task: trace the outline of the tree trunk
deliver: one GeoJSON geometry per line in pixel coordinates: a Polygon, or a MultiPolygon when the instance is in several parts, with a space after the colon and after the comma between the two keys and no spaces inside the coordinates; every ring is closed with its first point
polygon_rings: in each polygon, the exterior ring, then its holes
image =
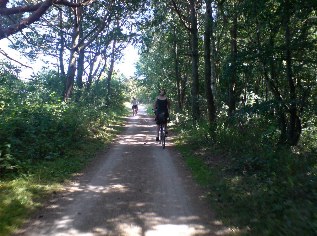
{"type": "Polygon", "coordinates": [[[65,47],[65,40],[63,32],[63,24],[62,9],[59,8],[59,36],[60,40],[59,57],[59,63],[60,73],[63,79],[66,77],[65,69],[64,64],[64,58],[63,58],[65,47]]]}
{"type": "MultiPolygon", "coordinates": [[[[210,32],[211,44],[211,86],[214,102],[216,101],[217,93],[216,87],[218,72],[217,74],[216,63],[217,65],[216,60],[217,56],[216,55],[216,39],[214,36],[214,20],[213,15],[212,8],[211,6],[210,13],[210,22],[211,20],[210,28],[211,34],[210,32]]],[[[216,108],[215,109],[216,111],[216,108]]]]}
{"type": "MultiPolygon", "coordinates": [[[[84,46],[79,46],[78,44],[78,51],[77,70],[77,86],[81,89],[83,86],[83,80],[84,68],[85,54],[85,50],[84,46]]],[[[76,9],[77,13],[77,18],[79,34],[79,40],[80,42],[83,38],[83,22],[82,11],[83,11],[82,7],[79,7],[76,9]]]]}
{"type": "Polygon", "coordinates": [[[289,26],[290,20],[290,8],[289,10],[290,5],[289,0],[285,0],[284,4],[285,10],[285,18],[284,16],[285,21],[284,25],[285,29],[285,37],[286,49],[285,53],[286,65],[286,75],[289,87],[289,94],[290,106],[289,110],[290,116],[288,131],[288,141],[289,145],[293,146],[297,144],[299,140],[301,132],[301,121],[298,115],[298,110],[296,102],[297,99],[295,83],[294,82],[292,72],[292,65],[291,38],[291,34],[289,26]]]}
{"type": "Polygon", "coordinates": [[[216,118],[216,113],[215,108],[214,99],[211,87],[212,70],[211,61],[211,36],[212,32],[211,23],[212,25],[211,16],[212,12],[211,5],[211,0],[207,0],[205,1],[206,5],[205,21],[204,48],[205,72],[205,90],[207,101],[208,115],[209,123],[211,126],[214,122],[216,118]]]}
{"type": "Polygon", "coordinates": [[[231,67],[230,74],[229,82],[228,95],[228,107],[229,105],[228,113],[228,117],[232,117],[236,109],[236,93],[237,73],[237,14],[235,11],[233,18],[233,22],[231,30],[231,64],[230,69],[231,67]]]}
{"type": "MultiPolygon", "coordinates": [[[[276,109],[276,113],[278,125],[281,133],[279,139],[278,143],[282,145],[286,144],[287,142],[287,122],[286,113],[287,107],[286,107],[282,105],[284,102],[279,90],[275,82],[277,77],[275,65],[273,56],[270,56],[269,59],[270,66],[269,64],[270,72],[270,78],[266,73],[265,75],[265,79],[267,83],[269,89],[272,93],[274,97],[279,104],[279,105],[276,109]]],[[[270,48],[275,48],[273,35],[271,35],[270,40],[270,48]]],[[[265,69],[265,59],[262,59],[263,66],[265,69]]]]}
{"type": "Polygon", "coordinates": [[[83,48],[82,47],[79,51],[78,59],[77,64],[77,85],[79,89],[83,88],[83,82],[84,66],[85,56],[85,52],[83,48]]]}
{"type": "Polygon", "coordinates": [[[196,11],[196,7],[195,0],[190,0],[190,8],[191,30],[191,35],[192,57],[192,115],[194,123],[196,123],[200,118],[199,96],[199,63],[198,42],[198,31],[196,11]]]}
{"type": "Polygon", "coordinates": [[[181,96],[181,100],[182,108],[184,108],[185,99],[186,91],[186,86],[188,79],[187,75],[183,75],[185,76],[182,76],[181,83],[181,93],[180,91],[181,96]]]}
{"type": "Polygon", "coordinates": [[[64,96],[64,101],[65,101],[70,98],[73,88],[74,84],[74,80],[76,72],[76,65],[78,54],[78,46],[80,34],[80,30],[78,18],[77,9],[74,9],[75,14],[73,26],[72,44],[72,48],[70,50],[70,56],[67,74],[66,79],[65,89],[64,96]]]}
{"type": "Polygon", "coordinates": [[[174,27],[173,47],[174,63],[174,69],[176,81],[177,93],[177,98],[178,108],[181,112],[182,111],[181,94],[181,77],[179,67],[179,59],[178,50],[177,39],[177,35],[174,27]]]}
{"type": "Polygon", "coordinates": [[[96,69],[95,68],[95,66],[97,62],[98,54],[96,54],[89,62],[89,72],[87,82],[87,90],[89,91],[91,87],[93,79],[94,78],[96,74],[96,70],[98,70],[100,67],[100,62],[101,64],[100,60],[99,62],[96,69]]]}
{"type": "Polygon", "coordinates": [[[110,66],[108,71],[107,80],[107,90],[108,94],[107,96],[108,104],[110,104],[109,101],[110,103],[111,91],[111,80],[113,72],[115,60],[115,54],[116,40],[113,41],[111,57],[110,62],[110,66]]]}
{"type": "Polygon", "coordinates": [[[64,95],[64,101],[66,101],[70,98],[73,88],[74,84],[74,80],[76,71],[76,55],[75,57],[76,51],[74,50],[75,49],[71,50],[70,58],[71,58],[69,63],[68,70],[66,78],[65,90],[64,95]]]}

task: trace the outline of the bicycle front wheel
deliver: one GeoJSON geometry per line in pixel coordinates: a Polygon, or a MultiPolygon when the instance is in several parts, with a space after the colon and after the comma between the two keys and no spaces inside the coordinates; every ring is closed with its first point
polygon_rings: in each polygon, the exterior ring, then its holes
{"type": "Polygon", "coordinates": [[[165,138],[166,140],[165,132],[163,128],[163,126],[161,126],[161,133],[160,131],[161,135],[161,144],[164,150],[165,146],[165,140],[166,142],[165,138]]]}

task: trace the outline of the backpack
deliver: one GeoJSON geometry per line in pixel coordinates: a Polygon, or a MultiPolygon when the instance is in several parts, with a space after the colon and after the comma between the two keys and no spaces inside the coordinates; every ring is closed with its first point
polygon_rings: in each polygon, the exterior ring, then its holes
{"type": "Polygon", "coordinates": [[[166,116],[165,112],[158,114],[156,118],[156,123],[159,124],[163,124],[167,122],[166,116]]]}

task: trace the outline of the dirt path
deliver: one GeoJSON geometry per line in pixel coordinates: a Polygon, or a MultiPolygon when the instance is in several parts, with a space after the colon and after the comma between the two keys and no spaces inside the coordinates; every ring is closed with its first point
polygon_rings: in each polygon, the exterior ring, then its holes
{"type": "Polygon", "coordinates": [[[61,195],[59,194],[28,223],[26,227],[15,235],[52,235],[57,236],[82,235],[87,236],[94,235],[129,236],[162,236],[225,235],[226,231],[214,218],[207,202],[199,188],[193,181],[178,153],[172,147],[169,142],[164,151],[159,144],[155,142],[155,128],[153,120],[142,113],[142,108],[139,116],[128,118],[125,131],[121,134],[110,148],[96,159],[76,181],[61,195]]]}

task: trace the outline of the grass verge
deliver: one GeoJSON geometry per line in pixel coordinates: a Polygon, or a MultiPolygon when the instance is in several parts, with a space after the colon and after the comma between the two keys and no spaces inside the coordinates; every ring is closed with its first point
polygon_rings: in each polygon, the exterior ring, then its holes
{"type": "Polygon", "coordinates": [[[0,235],[5,236],[9,235],[22,225],[29,216],[44,203],[45,199],[53,193],[63,190],[63,184],[75,174],[82,170],[95,156],[98,151],[103,149],[113,140],[114,136],[122,130],[123,119],[118,119],[112,122],[106,127],[99,129],[97,134],[94,130],[94,137],[84,139],[66,151],[63,156],[57,157],[52,160],[44,160],[23,165],[24,171],[17,175],[12,176],[8,176],[4,179],[0,179],[0,235]]]}
{"type": "Polygon", "coordinates": [[[249,151],[241,152],[238,147],[239,152],[233,152],[231,147],[217,149],[217,147],[200,136],[194,136],[191,131],[191,137],[188,133],[180,134],[177,143],[177,147],[185,158],[186,162],[198,183],[202,185],[208,192],[210,203],[215,211],[217,219],[222,221],[227,227],[238,229],[235,235],[317,235],[317,207],[316,202],[317,198],[316,183],[317,170],[316,159],[313,155],[299,155],[288,150],[264,149],[253,153],[249,151]]]}

